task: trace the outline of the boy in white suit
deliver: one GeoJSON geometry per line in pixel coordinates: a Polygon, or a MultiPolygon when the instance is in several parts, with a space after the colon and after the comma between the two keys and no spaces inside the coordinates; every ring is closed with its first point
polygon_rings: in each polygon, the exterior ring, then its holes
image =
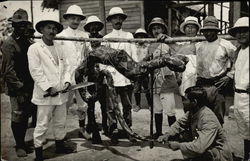
{"type": "Polygon", "coordinates": [[[71,84],[70,71],[67,60],[64,56],[64,52],[59,44],[53,41],[55,36],[63,30],[63,26],[59,23],[53,20],[42,20],[37,23],[35,27],[38,32],[42,34],[42,40],[39,41],[30,46],[28,52],[29,70],[34,81],[34,88],[31,102],[37,105],[37,123],[34,132],[34,143],[36,155],[36,160],[43,160],[42,148],[42,144],[45,134],[48,129],[50,120],[53,116],[53,124],[54,134],[56,142],[56,153],[70,153],[74,151],[68,147],[65,147],[63,140],[66,134],[65,128],[66,118],[66,103],[68,99],[68,94],[66,91],[71,84]],[[48,97],[44,97],[45,93],[49,95],[48,97]],[[59,93],[58,91],[62,90],[65,92],[59,93]]]}

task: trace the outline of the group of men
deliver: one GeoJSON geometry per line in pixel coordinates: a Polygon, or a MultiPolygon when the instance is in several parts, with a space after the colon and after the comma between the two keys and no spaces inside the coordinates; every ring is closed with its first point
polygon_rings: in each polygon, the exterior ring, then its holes
{"type": "MultiPolygon", "coordinates": [[[[202,160],[222,160],[228,161],[232,160],[232,155],[222,126],[224,122],[225,108],[225,101],[224,97],[228,90],[231,80],[235,82],[235,90],[234,104],[236,120],[244,142],[244,156],[240,156],[246,160],[249,156],[249,144],[250,140],[249,127],[249,17],[244,17],[239,19],[229,31],[229,34],[236,38],[240,46],[239,50],[229,41],[219,38],[218,34],[221,30],[218,26],[218,20],[212,16],[208,16],[204,20],[202,29],[197,19],[191,16],[187,17],[180,27],[181,31],[189,37],[195,37],[200,30],[205,37],[207,41],[196,43],[192,42],[188,43],[176,44],[172,46],[163,42],[170,37],[166,35],[168,28],[163,19],[157,17],[153,18],[148,27],[148,33],[143,29],[138,29],[134,34],[122,30],[122,25],[127,16],[119,6],[111,8],[106,19],[112,24],[113,30],[103,37],[99,32],[103,29],[104,25],[97,16],[89,16],[84,27],[88,34],[78,28],[82,20],[86,18],[78,5],[71,5],[63,16],[69,26],[65,30],[62,24],[54,20],[47,19],[39,21],[35,26],[36,30],[42,34],[42,39],[35,42],[31,42],[32,25],[25,10],[20,9],[15,12],[11,20],[14,28],[13,34],[5,41],[1,47],[3,55],[2,72],[7,93],[10,97],[12,110],[11,127],[16,143],[16,152],[18,157],[25,157],[30,151],[25,144],[25,135],[27,128],[28,120],[35,105],[37,106],[37,121],[33,136],[36,157],[37,161],[43,160],[43,145],[50,120],[52,119],[56,148],[56,153],[71,153],[76,151],[65,145],[67,109],[75,102],[77,106],[76,112],[79,117],[79,134],[89,140],[92,132],[92,143],[101,143],[101,139],[98,131],[94,113],[95,105],[95,100],[88,99],[97,92],[95,85],[87,88],[89,95],[85,101],[78,90],[68,92],[69,87],[76,84],[75,75],[77,69],[88,56],[89,52],[103,45],[111,48],[125,51],[133,61],[139,62],[161,57],[166,55],[170,56],[181,53],[190,59],[184,73],[177,73],[166,67],[154,70],[154,92],[152,96],[155,104],[151,105],[150,94],[146,92],[148,104],[155,109],[155,117],[156,131],[154,139],[164,143],[170,148],[174,150],[180,149],[185,159],[202,160]],[[157,43],[148,44],[140,42],[136,44],[124,42],[120,43],[106,42],[102,44],[98,42],[54,41],[56,35],[68,37],[97,38],[124,38],[128,39],[153,37],[159,39],[157,43]],[[163,111],[166,113],[169,126],[170,127],[164,135],[162,131],[163,111]],[[175,108],[184,108],[183,117],[176,122],[175,108]],[[88,121],[85,127],[86,116],[88,121]]],[[[148,92],[149,86],[149,78],[133,82],[137,87],[133,89],[132,82],[110,65],[96,64],[95,68],[87,74],[87,81],[97,82],[95,75],[104,70],[111,74],[115,90],[120,97],[122,107],[123,117],[128,127],[132,127],[132,94],[134,89],[137,107],[133,111],[140,111],[140,92],[142,87],[148,92]]],[[[103,96],[98,98],[101,105],[102,115],[102,127],[105,135],[110,136],[112,143],[118,144],[118,131],[116,123],[110,124],[107,113],[106,92],[103,87],[103,96]]],[[[129,135],[127,137],[132,143],[137,140],[129,135]]]]}

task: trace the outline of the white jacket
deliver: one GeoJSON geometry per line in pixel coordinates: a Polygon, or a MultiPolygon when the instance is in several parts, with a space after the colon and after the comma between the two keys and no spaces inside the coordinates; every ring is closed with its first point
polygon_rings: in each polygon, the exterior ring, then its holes
{"type": "Polygon", "coordinates": [[[59,93],[57,96],[53,97],[48,97],[44,98],[43,95],[47,93],[46,90],[51,87],[53,87],[57,89],[58,90],[62,90],[64,85],[67,81],[71,83],[70,74],[70,70],[67,59],[65,59],[61,45],[55,42],[54,43],[55,49],[57,53],[59,61],[58,65],[47,47],[47,45],[41,40],[40,40],[29,47],[28,54],[29,69],[32,77],[34,80],[34,87],[32,99],[31,101],[35,104],[38,105],[60,105],[68,101],[68,93],[63,93],[65,94],[59,93]]]}
{"type": "MultiPolygon", "coordinates": [[[[91,43],[86,42],[74,41],[57,41],[61,44],[65,54],[66,54],[66,57],[68,60],[72,70],[71,73],[71,77],[73,84],[75,84],[75,80],[74,75],[75,75],[75,71],[85,58],[89,48],[90,44],[91,43]]],[[[85,38],[89,38],[88,32],[87,34],[86,32],[76,29],[77,30],[74,30],[69,27],[65,29],[62,32],[56,36],[60,37],[61,36],[66,37],[85,38]]]]}

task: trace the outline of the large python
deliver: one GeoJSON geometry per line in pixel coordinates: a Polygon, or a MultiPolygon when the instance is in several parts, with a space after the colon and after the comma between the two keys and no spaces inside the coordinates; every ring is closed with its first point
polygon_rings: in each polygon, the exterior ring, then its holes
{"type": "MultiPolygon", "coordinates": [[[[185,66],[188,61],[187,57],[181,55],[169,56],[164,56],[153,59],[149,61],[143,61],[139,63],[135,62],[124,50],[118,50],[103,46],[101,46],[88,53],[85,60],[81,64],[77,69],[75,74],[76,84],[80,83],[84,81],[84,77],[88,75],[89,72],[92,72],[96,63],[99,63],[112,66],[127,78],[133,81],[137,81],[142,79],[155,69],[167,66],[171,70],[178,72],[182,72],[185,70],[185,66]]],[[[102,82],[96,82],[102,85],[103,81],[104,76],[105,77],[107,97],[107,111],[109,119],[115,123],[117,119],[124,130],[130,135],[135,138],[139,140],[146,141],[150,141],[146,137],[138,135],[137,133],[133,132],[131,128],[127,125],[123,117],[119,108],[118,101],[118,96],[113,85],[113,81],[111,73],[107,71],[101,71],[98,77],[102,82]],[[113,118],[116,117],[116,119],[113,118]]],[[[91,97],[87,97],[87,89],[79,89],[80,94],[84,101],[89,101],[91,98],[93,102],[98,99],[101,95],[98,91],[97,94],[91,97]]]]}

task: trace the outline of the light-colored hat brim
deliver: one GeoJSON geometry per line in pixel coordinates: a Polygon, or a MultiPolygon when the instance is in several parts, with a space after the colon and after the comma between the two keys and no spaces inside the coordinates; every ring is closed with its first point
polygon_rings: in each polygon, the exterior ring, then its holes
{"type": "Polygon", "coordinates": [[[146,35],[144,36],[148,37],[148,34],[144,32],[138,32],[134,34],[134,38],[135,37],[140,34],[142,35],[146,35]]]}
{"type": "Polygon", "coordinates": [[[106,20],[109,22],[111,17],[113,17],[115,15],[121,15],[125,21],[126,17],[127,19],[127,15],[123,13],[115,13],[117,14],[112,14],[107,16],[106,20]]]}
{"type": "Polygon", "coordinates": [[[69,13],[65,13],[64,15],[63,13],[63,18],[66,19],[67,19],[68,16],[72,15],[76,16],[80,16],[81,18],[81,20],[83,20],[87,17],[86,16],[78,14],[75,14],[71,13],[73,14],[69,13]]]}
{"type": "Polygon", "coordinates": [[[237,27],[232,27],[232,28],[228,30],[229,35],[233,36],[234,38],[235,36],[237,31],[243,28],[248,28],[249,30],[249,26],[235,26],[237,27]]]}
{"type": "Polygon", "coordinates": [[[51,23],[56,25],[57,29],[58,29],[58,33],[57,34],[61,32],[62,32],[63,28],[63,25],[55,21],[51,20],[41,20],[43,21],[39,21],[35,26],[36,30],[40,33],[41,33],[40,28],[46,25],[47,24],[51,23]]]}
{"type": "Polygon", "coordinates": [[[199,30],[202,32],[205,30],[212,30],[223,31],[221,29],[217,27],[207,26],[208,27],[204,27],[199,30]]]}
{"type": "Polygon", "coordinates": [[[201,27],[199,23],[195,22],[183,22],[180,26],[180,31],[183,33],[185,33],[184,29],[186,25],[191,24],[196,25],[198,27],[198,31],[199,31],[201,27]]]}
{"type": "Polygon", "coordinates": [[[104,25],[102,22],[97,21],[93,21],[93,22],[88,23],[84,25],[84,30],[88,32],[89,32],[89,28],[92,23],[97,23],[98,25],[98,31],[101,31],[103,29],[104,25]]]}
{"type": "Polygon", "coordinates": [[[157,22],[152,22],[154,23],[150,23],[148,26],[148,31],[152,36],[152,26],[155,25],[160,25],[164,27],[165,28],[165,32],[168,32],[168,26],[167,28],[166,24],[159,23],[157,22]]]}

